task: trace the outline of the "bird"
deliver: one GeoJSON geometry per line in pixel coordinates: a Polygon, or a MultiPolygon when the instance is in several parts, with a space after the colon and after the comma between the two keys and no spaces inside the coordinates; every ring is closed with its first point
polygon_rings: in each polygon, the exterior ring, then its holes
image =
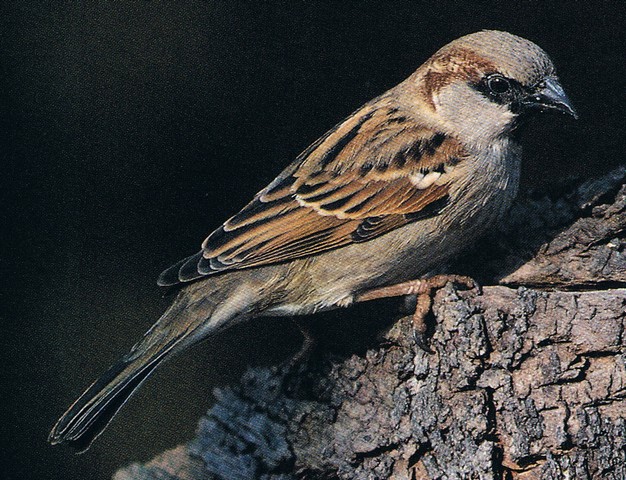
{"type": "MultiPolygon", "coordinates": [[[[446,281],[447,276],[431,275],[475,243],[503,217],[516,195],[520,179],[521,149],[516,132],[525,119],[538,112],[555,111],[578,118],[562,87],[551,59],[537,44],[505,31],[483,30],[457,38],[441,48],[404,81],[357,109],[307,148],[246,205],[205,238],[199,251],[162,272],[157,284],[179,289],[173,303],[127,354],[87,388],[55,424],[48,438],[52,444],[66,443],[81,451],[87,450],[129,398],[161,363],[201,340],[215,336],[226,329],[258,317],[308,315],[386,296],[417,294],[424,300],[426,291],[446,281]]],[[[427,299],[416,310],[429,307],[427,299]]]]}

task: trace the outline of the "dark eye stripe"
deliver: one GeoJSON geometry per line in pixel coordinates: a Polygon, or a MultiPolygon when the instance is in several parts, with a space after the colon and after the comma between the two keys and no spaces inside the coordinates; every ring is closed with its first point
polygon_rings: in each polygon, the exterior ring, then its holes
{"type": "Polygon", "coordinates": [[[470,85],[476,90],[491,101],[501,105],[513,105],[521,99],[525,94],[525,89],[520,83],[515,80],[510,78],[502,77],[504,79],[508,82],[509,88],[506,92],[498,93],[493,92],[489,85],[489,80],[492,79],[494,74],[488,74],[482,78],[479,82],[470,85]]]}

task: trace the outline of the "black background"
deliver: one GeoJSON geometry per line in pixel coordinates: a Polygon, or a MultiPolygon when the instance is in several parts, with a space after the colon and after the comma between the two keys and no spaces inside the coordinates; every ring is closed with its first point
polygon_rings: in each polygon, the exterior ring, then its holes
{"type": "MultiPolygon", "coordinates": [[[[309,143],[364,102],[401,81],[438,48],[456,37],[485,28],[503,29],[535,41],[552,55],[563,83],[581,115],[579,122],[556,116],[537,120],[525,138],[524,186],[542,184],[567,175],[597,175],[623,161],[624,99],[624,8],[622,2],[314,2],[191,2],[162,4],[153,2],[41,3],[22,1],[0,7],[1,142],[2,268],[2,448],[1,478],[109,478],[114,469],[135,460],[144,460],[191,437],[198,417],[209,407],[212,387],[235,380],[247,364],[276,363],[298,344],[297,332],[285,321],[266,321],[232,331],[165,366],[140,392],[87,454],[75,457],[70,450],[45,444],[47,431],[69,403],[113,360],[127,350],[160,314],[169,301],[153,282],[163,268],[197,249],[202,239],[268,182],[309,143]]],[[[348,325],[352,310],[334,316],[348,325]]]]}

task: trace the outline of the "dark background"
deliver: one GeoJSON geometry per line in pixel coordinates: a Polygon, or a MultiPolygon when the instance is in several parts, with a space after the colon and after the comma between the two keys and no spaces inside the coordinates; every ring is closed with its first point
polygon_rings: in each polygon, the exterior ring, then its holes
{"type": "MultiPolygon", "coordinates": [[[[503,29],[535,41],[553,56],[563,83],[581,116],[577,123],[563,117],[543,118],[533,125],[525,139],[524,186],[544,184],[569,174],[595,176],[623,161],[624,99],[624,8],[622,2],[410,2],[220,2],[150,3],[146,2],[44,3],[22,1],[0,7],[0,129],[2,232],[1,272],[2,360],[1,478],[11,479],[50,478],[108,478],[116,468],[135,460],[145,460],[192,437],[198,417],[210,406],[212,387],[235,380],[247,364],[276,363],[297,346],[298,334],[287,321],[268,321],[236,330],[193,350],[157,372],[88,453],[76,457],[68,448],[47,446],[46,433],[63,410],[101,371],[128,349],[159,315],[169,301],[155,285],[156,276],[165,267],[197,249],[202,239],[268,182],[307,145],[359,105],[401,81],[438,48],[458,36],[485,28],[503,29]]],[[[355,311],[343,311],[332,317],[349,325],[355,311]]]]}

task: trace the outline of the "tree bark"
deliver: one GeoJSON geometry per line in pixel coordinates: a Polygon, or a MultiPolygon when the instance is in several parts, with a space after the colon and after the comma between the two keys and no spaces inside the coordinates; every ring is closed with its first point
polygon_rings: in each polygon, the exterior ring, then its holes
{"type": "Polygon", "coordinates": [[[457,265],[458,271],[475,276],[485,285],[481,295],[460,291],[450,284],[436,293],[429,341],[433,354],[420,349],[414,341],[411,322],[407,317],[390,326],[383,339],[363,353],[340,358],[324,352],[294,372],[280,367],[250,369],[237,385],[216,391],[217,402],[200,421],[196,438],[144,465],[134,464],[116,473],[115,480],[192,479],[518,479],[626,479],[626,376],[624,331],[626,320],[626,167],[600,178],[556,187],[547,195],[532,193],[518,201],[500,230],[457,265]]]}

